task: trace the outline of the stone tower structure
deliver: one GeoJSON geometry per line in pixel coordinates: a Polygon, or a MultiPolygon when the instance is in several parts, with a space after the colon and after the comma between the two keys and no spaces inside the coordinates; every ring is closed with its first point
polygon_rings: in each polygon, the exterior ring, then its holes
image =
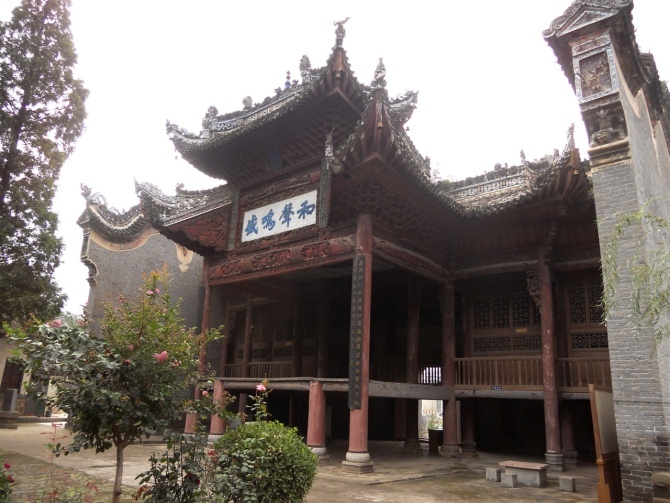
{"type": "MultiPolygon", "coordinates": [[[[652,55],[641,53],[636,43],[632,21],[633,2],[629,0],[577,0],[543,33],[575,91],[589,138],[590,175],[592,179],[601,247],[623,214],[637,211],[646,204],[653,214],[669,219],[670,215],[667,197],[670,192],[670,157],[668,151],[669,120],[667,87],[660,81],[652,55]]],[[[654,352],[652,333],[637,330],[630,322],[633,311],[632,285],[630,275],[622,274],[616,288],[617,306],[607,321],[616,424],[620,456],[624,501],[652,501],[651,473],[670,469],[670,340],[659,344],[654,352]]],[[[620,242],[619,267],[639,257],[638,253],[649,254],[658,246],[668,246],[660,239],[652,240],[642,224],[627,229],[620,242]]]]}

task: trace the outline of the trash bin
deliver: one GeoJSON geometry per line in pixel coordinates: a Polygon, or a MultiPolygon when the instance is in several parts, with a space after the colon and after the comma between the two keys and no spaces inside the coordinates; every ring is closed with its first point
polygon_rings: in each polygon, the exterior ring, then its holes
{"type": "Polygon", "coordinates": [[[428,429],[428,434],[429,454],[439,455],[439,448],[443,442],[443,429],[428,429]]]}

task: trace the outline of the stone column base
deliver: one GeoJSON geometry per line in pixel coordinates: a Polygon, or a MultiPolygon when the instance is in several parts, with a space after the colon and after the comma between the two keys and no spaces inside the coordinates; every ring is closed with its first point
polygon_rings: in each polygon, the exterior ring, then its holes
{"type": "Polygon", "coordinates": [[[548,470],[555,472],[561,472],[565,471],[565,467],[563,461],[563,453],[554,453],[546,452],[545,455],[546,462],[549,464],[548,470]]]}
{"type": "Polygon", "coordinates": [[[221,434],[209,434],[208,437],[208,443],[214,443],[219,440],[222,436],[221,434]]]}
{"type": "Polygon", "coordinates": [[[458,444],[445,444],[440,447],[439,452],[440,457],[451,459],[456,459],[461,457],[461,452],[460,448],[458,444]]]}
{"type": "Polygon", "coordinates": [[[420,441],[418,440],[406,441],[405,442],[401,452],[403,455],[412,456],[422,456],[423,454],[420,441]]]}
{"type": "Polygon", "coordinates": [[[479,456],[478,455],[475,442],[463,442],[462,445],[462,456],[465,457],[472,458],[476,458],[479,456]]]}
{"type": "Polygon", "coordinates": [[[0,411],[0,429],[18,429],[19,412],[0,411]]]}
{"type": "Polygon", "coordinates": [[[563,461],[565,465],[574,466],[578,465],[578,459],[579,455],[578,451],[574,450],[564,450],[563,453],[563,461]]]}
{"type": "Polygon", "coordinates": [[[330,457],[327,452],[327,448],[325,446],[319,447],[312,446],[308,446],[316,456],[318,464],[329,464],[330,457]]]}
{"type": "Polygon", "coordinates": [[[345,461],[342,462],[343,471],[355,473],[369,473],[373,472],[374,463],[372,463],[368,452],[347,452],[345,461]]]}

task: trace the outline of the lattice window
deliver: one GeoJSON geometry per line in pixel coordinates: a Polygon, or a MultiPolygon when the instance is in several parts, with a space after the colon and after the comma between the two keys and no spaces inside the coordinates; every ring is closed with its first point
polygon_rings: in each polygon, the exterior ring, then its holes
{"type": "Polygon", "coordinates": [[[583,286],[575,286],[570,288],[569,293],[570,317],[571,324],[587,323],[587,297],[583,286]]]}
{"type": "Polygon", "coordinates": [[[510,337],[479,337],[474,339],[474,350],[476,353],[493,352],[508,352],[512,350],[510,337]]]}
{"type": "Polygon", "coordinates": [[[237,360],[243,360],[244,358],[244,350],[242,349],[238,349],[237,352],[237,360]]]}
{"type": "Polygon", "coordinates": [[[589,286],[587,292],[588,303],[589,311],[589,323],[601,323],[603,318],[603,313],[601,303],[602,293],[602,289],[598,286],[589,286]]]}
{"type": "Polygon", "coordinates": [[[276,320],[274,330],[274,340],[280,342],[292,341],[294,337],[294,325],[292,317],[283,317],[276,320]]]}
{"type": "Polygon", "coordinates": [[[273,353],[273,359],[290,359],[292,356],[292,348],[288,347],[286,348],[274,348],[273,353]]]}
{"type": "Polygon", "coordinates": [[[253,342],[263,342],[268,340],[268,336],[270,329],[268,321],[268,312],[258,312],[254,314],[253,342]]]}
{"type": "Polygon", "coordinates": [[[319,326],[319,309],[318,302],[307,302],[303,311],[303,335],[305,340],[312,340],[317,337],[319,326]]]}
{"type": "Polygon", "coordinates": [[[485,330],[491,328],[490,319],[490,308],[491,304],[489,299],[484,297],[479,297],[474,300],[474,326],[475,330],[485,330]]]}
{"type": "Polygon", "coordinates": [[[493,310],[493,327],[497,329],[503,328],[507,328],[510,326],[509,311],[509,297],[506,295],[499,295],[492,298],[493,310]]]}
{"type": "Polygon", "coordinates": [[[303,357],[312,357],[316,355],[316,347],[314,346],[305,346],[303,349],[302,353],[303,357]]]}
{"type": "Polygon", "coordinates": [[[511,336],[513,349],[515,351],[541,351],[541,337],[538,333],[533,335],[511,336]]]}
{"type": "Polygon", "coordinates": [[[255,360],[266,360],[267,358],[267,349],[265,348],[258,348],[252,350],[252,359],[255,360]]]}
{"type": "Polygon", "coordinates": [[[573,333],[571,336],[571,348],[574,350],[603,349],[608,348],[608,337],[606,333],[581,333],[577,334],[573,333]]]}
{"type": "Polygon", "coordinates": [[[531,322],[530,299],[529,295],[522,292],[512,295],[512,327],[524,327],[531,326],[531,322]]]}

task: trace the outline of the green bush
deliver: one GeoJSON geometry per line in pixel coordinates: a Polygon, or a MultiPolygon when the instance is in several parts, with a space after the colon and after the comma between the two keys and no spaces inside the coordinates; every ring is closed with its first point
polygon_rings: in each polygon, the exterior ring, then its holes
{"type": "Polygon", "coordinates": [[[218,466],[216,478],[216,491],[236,503],[268,503],[272,502],[293,503],[301,502],[311,487],[315,476],[317,461],[316,457],[304,443],[295,428],[289,428],[276,421],[258,421],[245,423],[235,430],[229,431],[215,443],[214,449],[218,458],[218,466]]]}

